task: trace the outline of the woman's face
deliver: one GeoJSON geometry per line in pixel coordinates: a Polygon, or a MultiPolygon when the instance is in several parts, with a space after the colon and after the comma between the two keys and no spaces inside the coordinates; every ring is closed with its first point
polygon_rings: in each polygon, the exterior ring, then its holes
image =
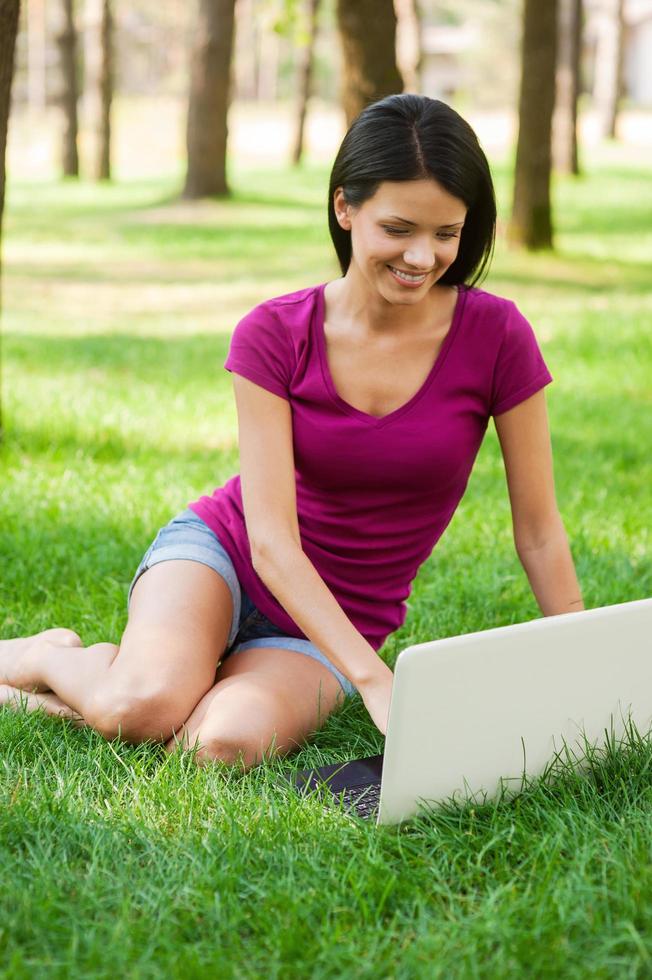
{"type": "Polygon", "coordinates": [[[358,207],[346,204],[340,187],[334,195],[335,212],[340,226],[351,231],[352,259],[347,275],[356,280],[360,275],[367,285],[390,303],[412,304],[424,298],[428,291],[443,275],[457,257],[461,232],[467,212],[464,202],[450,194],[434,179],[421,179],[403,182],[382,182],[373,196],[358,207]]]}

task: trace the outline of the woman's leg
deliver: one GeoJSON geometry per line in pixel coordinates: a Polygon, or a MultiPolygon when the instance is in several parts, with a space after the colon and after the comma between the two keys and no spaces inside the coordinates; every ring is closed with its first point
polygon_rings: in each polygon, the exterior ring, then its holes
{"type": "Polygon", "coordinates": [[[308,737],[322,726],[329,715],[343,700],[344,694],[336,677],[322,663],[295,651],[276,648],[255,647],[243,650],[226,659],[219,667],[215,684],[201,700],[183,726],[166,744],[167,751],[198,746],[196,761],[201,764],[212,759],[241,764],[246,768],[261,762],[265,754],[285,755],[299,748],[308,737]]]}
{"type": "Polygon", "coordinates": [[[16,641],[0,642],[0,683],[25,690],[50,689],[68,706],[109,739],[118,735],[130,741],[167,738],[181,725],[214,682],[217,665],[224,650],[231,625],[233,603],[228,584],[212,569],[195,561],[173,560],[155,564],[138,579],[132,594],[129,619],[120,646],[103,642],[85,649],[55,644],[45,634],[16,647],[16,641]]]}

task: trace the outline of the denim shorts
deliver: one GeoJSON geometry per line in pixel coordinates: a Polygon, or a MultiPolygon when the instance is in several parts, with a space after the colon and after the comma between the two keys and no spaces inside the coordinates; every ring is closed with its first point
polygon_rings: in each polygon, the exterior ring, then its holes
{"type": "Polygon", "coordinates": [[[288,636],[257,609],[240,584],[230,557],[212,530],[191,509],[186,509],[160,530],[143,557],[129,588],[129,602],[136,581],[151,565],[168,560],[194,560],[214,569],[227,583],[233,599],[233,617],[225,651],[221,660],[242,650],[254,647],[273,647],[293,650],[315,659],[326,666],[337,679],[346,695],[355,694],[357,689],[328,659],[316,646],[306,639],[288,636]]]}

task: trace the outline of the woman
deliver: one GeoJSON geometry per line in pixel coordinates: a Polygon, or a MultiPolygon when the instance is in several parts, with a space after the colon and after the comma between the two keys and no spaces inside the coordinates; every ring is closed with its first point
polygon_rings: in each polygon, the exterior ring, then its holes
{"type": "Polygon", "coordinates": [[[289,753],[320,725],[343,697],[357,690],[381,733],[386,729],[393,673],[377,654],[387,636],[403,623],[411,582],[450,520],[462,496],[490,416],[494,418],[505,463],[517,551],[544,616],[583,608],[564,528],[556,506],[550,444],[543,389],[551,380],[531,328],[512,303],[473,287],[488,264],[493,247],[496,212],[489,167],[472,129],[446,104],[413,95],[391,96],[365,109],[347,133],[333,167],[329,191],[329,223],[343,278],[262,303],[236,326],[226,364],[233,377],[238,416],[241,473],[163,527],[143,559],[130,590],[129,619],[120,646],[102,642],[86,649],[72,630],[53,630],[0,644],[0,679],[3,699],[75,718],[109,737],[165,740],[167,747],[196,746],[198,760],[218,759],[252,766],[268,752],[289,753]]]}

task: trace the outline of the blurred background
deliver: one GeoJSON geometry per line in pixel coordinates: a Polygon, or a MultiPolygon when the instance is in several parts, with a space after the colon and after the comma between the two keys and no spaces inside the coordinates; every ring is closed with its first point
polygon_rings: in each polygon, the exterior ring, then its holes
{"type": "MultiPolygon", "coordinates": [[[[127,582],[155,528],[238,470],[237,429],[230,378],[223,368],[233,326],[257,302],[339,276],[325,218],[329,168],[348,122],[370,101],[398,91],[417,91],[452,104],[473,124],[488,155],[496,183],[499,219],[497,246],[486,289],[514,300],[534,326],[555,382],[548,393],[558,494],[588,606],[644,597],[652,592],[652,287],[652,0],[94,0],[0,0],[0,220],[7,191],[2,228],[2,445],[0,449],[0,629],[13,636],[57,623],[84,628],[86,642],[120,635],[127,582]]],[[[538,612],[514,553],[499,445],[491,428],[452,526],[414,586],[415,604],[394,644],[530,618],[538,612]]]]}
{"type": "MultiPolygon", "coordinates": [[[[8,146],[8,169],[22,178],[50,178],[59,172],[121,178],[184,171],[187,165],[187,123],[193,66],[196,98],[215,103],[204,109],[213,127],[228,105],[228,154],[239,163],[280,163],[303,156],[315,161],[331,161],[349,118],[371,99],[399,90],[416,91],[450,102],[473,123],[487,151],[494,156],[510,152],[516,140],[521,60],[531,58],[530,72],[539,73],[538,51],[522,51],[524,4],[518,0],[281,0],[217,0],[183,3],[172,0],[29,0],[21,4],[16,43],[12,114],[8,146]],[[227,73],[231,83],[228,93],[218,91],[227,73]]],[[[531,5],[533,15],[544,21],[539,40],[544,41],[546,8],[557,6],[558,30],[556,61],[558,110],[577,98],[580,144],[589,149],[606,138],[622,140],[649,159],[652,148],[652,0],[562,0],[531,5]]],[[[208,169],[218,171],[219,140],[208,140],[200,152],[214,154],[208,169]]],[[[569,126],[560,113],[557,130],[569,126]]]]}

